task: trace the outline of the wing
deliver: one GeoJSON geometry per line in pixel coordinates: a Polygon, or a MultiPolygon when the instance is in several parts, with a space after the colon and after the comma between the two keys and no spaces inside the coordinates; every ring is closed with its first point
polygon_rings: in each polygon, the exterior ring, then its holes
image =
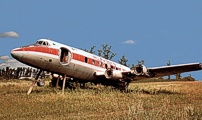
{"type": "Polygon", "coordinates": [[[109,79],[114,80],[126,78],[130,80],[138,80],[151,78],[155,78],[164,76],[173,75],[179,73],[188,72],[193,71],[202,70],[202,64],[200,63],[191,63],[189,64],[184,64],[169,66],[158,67],[152,68],[146,68],[145,66],[141,65],[137,65],[133,70],[125,71],[113,71],[112,69],[108,69],[104,72],[97,72],[96,71],[95,76],[109,79]]]}
{"type": "Polygon", "coordinates": [[[147,69],[150,70],[148,71],[155,75],[155,77],[159,77],[171,75],[179,73],[188,72],[193,71],[202,70],[202,64],[200,63],[192,63],[190,64],[185,64],[177,65],[169,66],[159,67],[151,68],[147,69]]]}
{"type": "MultiPolygon", "coordinates": [[[[202,64],[200,63],[192,63],[188,64],[184,64],[169,66],[158,67],[150,68],[146,68],[145,66],[141,66],[142,70],[141,74],[136,74],[136,72],[131,72],[134,74],[122,73],[123,74],[128,77],[131,78],[132,74],[133,76],[133,80],[139,80],[151,78],[163,77],[164,76],[173,75],[179,73],[188,72],[193,71],[202,70],[202,64]]],[[[135,71],[136,68],[135,67],[133,71],[135,71]]]]}

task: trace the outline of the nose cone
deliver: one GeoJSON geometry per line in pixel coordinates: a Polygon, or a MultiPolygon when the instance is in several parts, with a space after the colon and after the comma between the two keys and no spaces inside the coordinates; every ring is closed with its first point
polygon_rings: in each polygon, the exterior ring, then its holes
{"type": "Polygon", "coordinates": [[[22,53],[19,52],[21,51],[16,51],[16,49],[15,49],[11,51],[11,56],[16,59],[20,61],[21,57],[22,57],[22,53]]]}

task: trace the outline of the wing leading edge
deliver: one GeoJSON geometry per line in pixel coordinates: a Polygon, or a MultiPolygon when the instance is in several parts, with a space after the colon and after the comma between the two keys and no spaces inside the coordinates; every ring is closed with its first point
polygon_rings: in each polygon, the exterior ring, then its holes
{"type": "Polygon", "coordinates": [[[150,73],[154,74],[155,77],[159,77],[171,75],[179,73],[188,72],[193,71],[202,70],[202,64],[200,63],[192,63],[188,64],[183,64],[170,66],[166,66],[160,67],[150,68],[148,69],[150,73]]]}

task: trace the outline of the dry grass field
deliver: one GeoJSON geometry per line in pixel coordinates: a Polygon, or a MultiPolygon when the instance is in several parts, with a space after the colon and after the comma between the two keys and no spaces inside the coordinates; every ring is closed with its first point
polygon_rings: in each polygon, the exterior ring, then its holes
{"type": "Polygon", "coordinates": [[[60,87],[56,90],[48,85],[48,81],[46,81],[46,86],[40,87],[35,86],[33,92],[29,95],[26,94],[29,88],[33,81],[17,80],[0,80],[0,119],[42,119],[130,119],[134,119],[141,120],[145,119],[158,120],[165,119],[163,120],[180,119],[182,120],[187,119],[197,119],[202,120],[202,82],[198,81],[192,82],[170,82],[148,83],[134,83],[130,84],[128,93],[125,93],[120,91],[112,88],[107,88],[103,86],[99,86],[99,88],[95,90],[95,86],[90,86],[84,89],[79,88],[74,90],[69,89],[65,89],[64,96],[61,92],[61,88],[60,87]]]}

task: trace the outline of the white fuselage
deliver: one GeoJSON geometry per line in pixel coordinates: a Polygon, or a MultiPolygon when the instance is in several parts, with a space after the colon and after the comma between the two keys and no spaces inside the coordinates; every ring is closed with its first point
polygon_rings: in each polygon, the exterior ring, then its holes
{"type": "Polygon", "coordinates": [[[44,70],[63,75],[66,75],[73,78],[88,81],[92,81],[96,79],[95,75],[93,75],[97,72],[105,72],[107,68],[111,68],[116,71],[130,71],[130,68],[126,67],[122,65],[106,59],[87,52],[62,44],[50,40],[44,39],[39,39],[35,44],[22,47],[14,49],[11,51],[11,55],[16,59],[25,64],[44,70]]]}

